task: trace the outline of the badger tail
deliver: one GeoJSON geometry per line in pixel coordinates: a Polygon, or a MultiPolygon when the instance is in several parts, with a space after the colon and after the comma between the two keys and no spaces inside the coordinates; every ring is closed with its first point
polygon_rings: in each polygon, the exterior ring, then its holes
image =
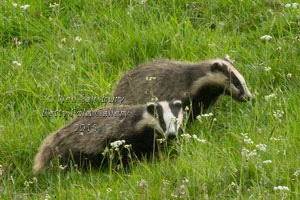
{"type": "Polygon", "coordinates": [[[33,170],[34,173],[38,173],[49,165],[54,155],[54,135],[56,134],[51,134],[45,139],[40,147],[36,156],[35,155],[33,170]]]}

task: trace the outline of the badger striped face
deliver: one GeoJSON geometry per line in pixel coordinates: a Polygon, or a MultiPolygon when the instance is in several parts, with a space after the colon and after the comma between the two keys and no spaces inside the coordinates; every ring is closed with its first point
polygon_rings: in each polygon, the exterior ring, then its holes
{"type": "Polygon", "coordinates": [[[243,77],[237,70],[233,65],[231,61],[227,58],[225,59],[218,59],[212,60],[210,61],[211,65],[211,70],[212,76],[218,77],[218,81],[225,85],[225,94],[230,95],[235,99],[239,101],[249,101],[252,97],[252,95],[249,90],[243,77]]]}
{"type": "Polygon", "coordinates": [[[166,102],[168,101],[163,101],[156,103],[147,103],[147,112],[154,118],[155,122],[155,128],[161,131],[166,137],[171,136],[176,136],[181,125],[183,121],[183,115],[182,104],[180,100],[175,100],[177,101],[166,102]]]}

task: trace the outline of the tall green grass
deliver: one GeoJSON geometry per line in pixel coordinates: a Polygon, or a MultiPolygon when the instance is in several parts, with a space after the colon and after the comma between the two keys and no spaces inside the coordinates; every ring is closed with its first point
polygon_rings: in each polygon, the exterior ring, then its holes
{"type": "Polygon", "coordinates": [[[206,0],[199,1],[179,0],[164,1],[160,0],[136,1],[132,0],[122,1],[76,1],[68,0],[56,2],[60,6],[53,8],[48,7],[54,1],[21,1],[1,0],[0,5],[0,163],[0,199],[7,199],[204,199],[299,199],[299,189],[300,159],[299,152],[300,106],[299,99],[300,41],[295,38],[300,36],[300,8],[284,7],[291,1],[276,0],[264,1],[260,0],[244,1],[206,0]],[[230,55],[239,71],[243,74],[251,91],[257,97],[248,103],[237,103],[229,97],[223,97],[211,111],[216,119],[210,127],[210,118],[194,123],[187,131],[190,135],[194,134],[207,142],[199,142],[193,138],[187,139],[181,138],[180,154],[172,159],[167,154],[150,162],[142,161],[133,165],[131,170],[110,173],[109,169],[84,172],[75,168],[68,171],[56,168],[36,176],[32,173],[33,159],[41,142],[47,135],[61,127],[72,119],[50,118],[42,117],[43,108],[67,110],[102,106],[97,104],[84,105],[80,104],[61,104],[47,101],[48,96],[83,94],[110,95],[122,73],[142,62],[162,58],[197,62],[212,58],[222,57],[226,54],[230,55]],[[267,41],[259,39],[264,35],[269,35],[273,38],[267,41]],[[279,186],[287,186],[289,191],[275,190],[279,186]],[[25,11],[19,7],[26,4],[31,5],[25,11]],[[276,96],[265,99],[270,93],[276,96]],[[82,38],[80,42],[74,39],[78,36],[82,38]],[[22,44],[16,46],[16,40],[22,44]],[[18,61],[21,66],[12,63],[18,61]],[[13,3],[19,4],[14,8],[13,3]]]}

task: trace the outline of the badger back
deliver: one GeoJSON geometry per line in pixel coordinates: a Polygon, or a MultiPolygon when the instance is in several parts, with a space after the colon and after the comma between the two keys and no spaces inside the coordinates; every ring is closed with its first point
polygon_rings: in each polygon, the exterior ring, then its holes
{"type": "Polygon", "coordinates": [[[176,99],[181,99],[185,107],[191,99],[196,104],[202,104],[205,109],[215,102],[221,94],[228,94],[233,96],[237,100],[241,101],[250,99],[251,95],[243,77],[228,59],[216,59],[198,63],[194,63],[170,61],[166,60],[150,62],[142,64],[136,69],[131,70],[122,77],[119,82],[113,95],[125,97],[124,103],[129,104],[144,103],[156,98],[160,101],[170,101],[176,99]]]}
{"type": "Polygon", "coordinates": [[[124,140],[126,144],[131,144],[135,153],[140,154],[147,152],[152,151],[153,147],[153,140],[155,132],[165,134],[176,134],[180,124],[176,123],[182,121],[182,111],[180,101],[175,101],[171,103],[166,102],[150,103],[148,105],[120,106],[108,107],[102,110],[105,111],[109,110],[120,111],[125,111],[129,114],[127,116],[95,117],[78,117],[69,124],[58,131],[48,136],[41,146],[38,153],[35,158],[34,172],[38,172],[50,164],[53,157],[60,157],[60,163],[67,164],[71,157],[75,163],[82,163],[82,160],[88,158],[93,165],[99,165],[101,161],[100,157],[106,147],[111,147],[111,143],[118,140],[124,140]],[[83,125],[88,125],[91,127],[82,131],[77,128],[83,125]]]}
{"type": "Polygon", "coordinates": [[[124,104],[128,104],[132,105],[137,104],[142,104],[158,99],[158,101],[170,101],[178,99],[182,100],[185,95],[189,89],[192,85],[194,80],[198,77],[204,76],[206,68],[202,67],[202,63],[194,63],[180,62],[168,60],[162,60],[160,61],[149,62],[141,64],[135,69],[130,70],[123,75],[118,83],[114,92],[114,96],[118,96],[125,97],[124,104]]]}

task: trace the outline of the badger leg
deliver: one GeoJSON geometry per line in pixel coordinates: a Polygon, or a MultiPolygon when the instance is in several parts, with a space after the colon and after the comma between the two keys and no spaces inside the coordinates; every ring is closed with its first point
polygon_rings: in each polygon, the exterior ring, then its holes
{"type": "Polygon", "coordinates": [[[36,156],[35,155],[33,170],[34,173],[37,173],[44,169],[48,165],[49,165],[54,155],[54,135],[56,134],[51,134],[46,138],[40,147],[38,152],[36,156]]]}

